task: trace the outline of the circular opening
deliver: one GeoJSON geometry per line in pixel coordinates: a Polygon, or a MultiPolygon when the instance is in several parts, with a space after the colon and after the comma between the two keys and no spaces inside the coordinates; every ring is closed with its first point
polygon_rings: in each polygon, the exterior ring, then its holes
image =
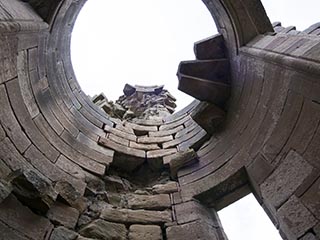
{"type": "Polygon", "coordinates": [[[209,12],[200,0],[175,0],[157,1],[141,0],[135,1],[129,0],[119,1],[89,0],[84,6],[78,17],[72,34],[71,51],[72,60],[76,76],[83,90],[91,96],[104,92],[109,100],[115,100],[122,95],[123,86],[127,83],[134,85],[163,85],[171,94],[177,98],[177,110],[189,104],[193,98],[177,90],[178,82],[176,72],[180,61],[194,59],[193,46],[194,42],[209,37],[217,32],[214,22],[209,12]]]}

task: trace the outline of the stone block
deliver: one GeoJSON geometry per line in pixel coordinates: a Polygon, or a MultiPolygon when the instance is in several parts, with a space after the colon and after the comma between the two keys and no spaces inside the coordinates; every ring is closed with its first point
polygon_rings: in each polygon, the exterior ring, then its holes
{"type": "Polygon", "coordinates": [[[25,134],[21,129],[20,125],[17,120],[15,115],[14,114],[10,105],[6,90],[4,86],[0,84],[0,99],[1,105],[0,118],[2,125],[2,126],[10,140],[12,140],[17,148],[20,152],[24,152],[30,145],[31,143],[30,141],[25,134]]]}
{"type": "Polygon", "coordinates": [[[301,202],[297,197],[293,196],[278,210],[277,214],[279,219],[280,229],[284,232],[288,239],[297,239],[305,234],[309,230],[319,222],[315,218],[301,202]]]}
{"type": "Polygon", "coordinates": [[[170,130],[168,129],[173,129],[180,126],[181,125],[182,125],[190,119],[192,118],[188,115],[186,115],[182,118],[179,118],[176,120],[171,121],[162,125],[159,127],[159,131],[170,130]]]}
{"type": "MultiPolygon", "coordinates": [[[[49,235],[53,227],[49,220],[33,213],[31,210],[23,205],[11,194],[10,196],[3,201],[0,205],[0,223],[4,223],[8,226],[10,226],[10,229],[18,232],[23,234],[27,239],[34,239],[36,240],[41,239],[45,239],[45,237],[49,235]]],[[[3,240],[14,239],[16,238],[8,238],[3,240]]],[[[2,238],[2,230],[0,234],[2,238]]]]}
{"type": "Polygon", "coordinates": [[[171,207],[170,195],[166,194],[158,194],[156,195],[130,195],[127,197],[128,207],[132,209],[137,209],[156,210],[163,210],[171,207]]]}
{"type": "Polygon", "coordinates": [[[95,239],[108,240],[112,239],[125,240],[127,239],[127,231],[126,226],[122,224],[112,223],[99,219],[92,222],[86,226],[82,228],[79,232],[82,236],[91,238],[95,239]]]}
{"type": "Polygon", "coordinates": [[[111,133],[109,135],[108,133],[108,138],[113,141],[117,143],[125,146],[129,146],[129,140],[125,139],[126,138],[118,137],[118,136],[111,133]]]}
{"type": "Polygon", "coordinates": [[[119,130],[115,128],[113,128],[107,125],[105,125],[104,130],[109,133],[111,133],[119,137],[132,141],[136,141],[136,136],[133,134],[132,134],[125,132],[119,130]]]}
{"type": "Polygon", "coordinates": [[[32,170],[26,170],[24,171],[18,170],[13,172],[9,175],[7,179],[11,183],[13,187],[13,191],[17,198],[27,206],[41,213],[46,213],[57,198],[57,192],[53,188],[50,182],[45,179],[32,170]]]}
{"type": "Polygon", "coordinates": [[[1,222],[0,223],[0,239],[3,240],[27,240],[31,239],[24,236],[20,233],[7,226],[1,222]]]}
{"type": "MultiPolygon", "coordinates": [[[[0,179],[7,177],[11,172],[11,169],[5,164],[4,159],[3,161],[0,157],[0,179]]],[[[0,144],[2,144],[1,142],[0,144]]]]}
{"type": "Polygon", "coordinates": [[[167,239],[170,240],[181,240],[192,239],[206,240],[210,239],[211,240],[217,240],[219,239],[215,228],[212,227],[203,222],[199,221],[195,221],[195,222],[188,223],[181,225],[174,226],[168,227],[166,231],[167,239]]]}
{"type": "Polygon", "coordinates": [[[175,154],[177,152],[176,148],[168,148],[168,149],[152,150],[147,152],[147,157],[148,159],[155,158],[159,158],[170,155],[175,154]]]}
{"type": "Polygon", "coordinates": [[[295,151],[291,150],[286,157],[272,174],[262,183],[261,188],[262,197],[266,199],[276,208],[280,207],[297,189],[303,182],[311,173],[313,169],[311,165],[307,162],[295,151]]]}
{"type": "Polygon", "coordinates": [[[313,227],[314,232],[319,239],[320,237],[320,221],[318,224],[313,227]]]}
{"type": "Polygon", "coordinates": [[[75,228],[76,225],[79,217],[79,212],[77,209],[73,208],[61,203],[57,202],[49,209],[48,213],[47,211],[47,216],[51,221],[52,222],[57,225],[61,225],[71,229],[75,228]]]}
{"type": "Polygon", "coordinates": [[[309,209],[316,218],[320,219],[320,178],[315,182],[314,182],[312,186],[305,192],[301,198],[301,200],[305,206],[309,209]]]}
{"type": "Polygon", "coordinates": [[[266,160],[262,154],[259,154],[254,160],[247,168],[248,176],[249,174],[250,178],[257,184],[260,185],[271,173],[273,169],[272,165],[266,160]]]}
{"type": "Polygon", "coordinates": [[[121,177],[115,176],[105,176],[103,179],[106,185],[105,187],[107,191],[118,192],[128,191],[131,187],[129,182],[123,180],[121,177]]]}
{"type": "Polygon", "coordinates": [[[183,125],[179,125],[181,126],[178,126],[172,129],[159,131],[155,132],[149,132],[149,136],[152,137],[162,137],[166,136],[173,135],[182,130],[183,128],[184,130],[184,126],[183,125]]]}
{"type": "Polygon", "coordinates": [[[171,136],[154,137],[143,136],[139,137],[138,136],[137,142],[140,143],[151,144],[153,143],[158,144],[166,142],[173,140],[173,136],[169,135],[171,136]]]}
{"type": "Polygon", "coordinates": [[[139,133],[143,133],[154,132],[158,131],[158,127],[156,126],[148,126],[136,124],[128,122],[125,122],[125,126],[129,128],[132,128],[136,134],[138,131],[138,134],[135,135],[142,135],[140,134],[139,133]]]}
{"type": "Polygon", "coordinates": [[[8,183],[0,179],[0,203],[6,199],[10,194],[12,190],[12,188],[11,184],[8,183]]]}
{"type": "Polygon", "coordinates": [[[195,55],[198,60],[207,60],[214,59],[225,58],[226,56],[225,52],[226,50],[223,37],[221,34],[217,34],[213,36],[202,40],[195,43],[194,46],[194,51],[195,55]]]}
{"type": "Polygon", "coordinates": [[[215,220],[212,210],[209,209],[199,203],[200,202],[194,201],[191,201],[179,204],[178,204],[174,206],[176,217],[177,223],[179,224],[183,224],[194,221],[199,220],[211,226],[218,226],[217,222],[215,220]]]}
{"type": "Polygon", "coordinates": [[[129,147],[139,149],[148,151],[151,150],[157,150],[161,148],[156,144],[141,144],[131,141],[130,140],[129,147]]]}
{"type": "Polygon", "coordinates": [[[78,235],[77,233],[68,229],[64,227],[61,226],[54,229],[51,235],[50,240],[73,240],[77,239],[78,235]]]}
{"type": "Polygon", "coordinates": [[[181,169],[181,168],[192,164],[198,162],[198,157],[196,153],[193,149],[188,149],[184,151],[180,151],[175,154],[170,155],[163,158],[163,161],[164,165],[169,165],[170,169],[171,177],[176,179],[178,170],[181,169]]]}
{"type": "Polygon", "coordinates": [[[200,131],[194,134],[194,136],[178,145],[177,149],[180,151],[184,151],[188,149],[189,148],[193,149],[196,151],[198,151],[209,138],[210,137],[204,129],[201,129],[200,131]]]}
{"type": "Polygon", "coordinates": [[[229,80],[230,76],[229,65],[229,61],[226,59],[215,59],[211,60],[201,61],[196,60],[190,61],[184,61],[179,64],[178,71],[177,75],[179,79],[179,84],[178,89],[202,101],[206,101],[220,106],[226,102],[230,95],[230,87],[229,80]]]}
{"type": "Polygon", "coordinates": [[[118,152],[128,155],[141,158],[145,158],[145,151],[132,148],[124,146],[115,142],[110,139],[108,139],[100,137],[98,141],[99,144],[106,147],[110,148],[118,152]]]}
{"type": "Polygon", "coordinates": [[[320,238],[317,238],[314,234],[310,233],[308,233],[301,238],[298,240],[317,240],[320,238]]]}
{"type": "Polygon", "coordinates": [[[101,212],[100,218],[107,220],[107,221],[123,223],[130,223],[151,224],[160,224],[168,222],[171,222],[171,211],[165,210],[167,211],[160,211],[140,210],[120,209],[116,209],[106,208],[101,212]]]}
{"type": "Polygon", "coordinates": [[[153,186],[152,188],[152,192],[158,194],[167,194],[171,193],[178,192],[178,186],[177,182],[171,181],[164,184],[158,184],[153,186]]]}
{"type": "Polygon", "coordinates": [[[195,122],[208,133],[213,134],[224,120],[225,116],[225,112],[220,108],[213,104],[202,102],[196,108],[192,113],[192,117],[195,122]]]}
{"type": "Polygon", "coordinates": [[[80,213],[84,211],[86,209],[87,205],[84,198],[82,196],[70,183],[64,181],[60,181],[55,184],[55,190],[58,194],[59,198],[61,199],[70,206],[76,208],[80,213]]]}
{"type": "Polygon", "coordinates": [[[159,226],[151,225],[131,225],[129,229],[129,240],[162,240],[162,232],[160,227],[159,226]]]}
{"type": "Polygon", "coordinates": [[[58,167],[76,178],[84,180],[85,178],[85,173],[83,169],[78,165],[73,162],[63,155],[60,155],[56,163],[54,164],[58,167]]]}

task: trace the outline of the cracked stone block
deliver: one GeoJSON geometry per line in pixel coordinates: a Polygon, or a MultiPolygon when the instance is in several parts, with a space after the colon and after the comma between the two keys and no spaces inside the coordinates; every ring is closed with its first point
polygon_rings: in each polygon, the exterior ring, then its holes
{"type": "Polygon", "coordinates": [[[126,240],[127,238],[127,230],[125,226],[126,225],[121,224],[108,222],[100,219],[99,219],[92,222],[83,228],[79,231],[80,235],[91,238],[95,239],[108,240],[113,239],[122,240],[126,240]]]}
{"type": "Polygon", "coordinates": [[[162,240],[162,232],[160,226],[150,225],[131,225],[129,229],[129,240],[142,240],[140,239],[147,240],[162,240]]]}
{"type": "Polygon", "coordinates": [[[47,212],[56,199],[57,197],[57,192],[53,188],[49,182],[45,179],[39,176],[38,174],[31,170],[22,171],[18,170],[11,173],[8,177],[8,181],[12,184],[13,188],[13,192],[21,202],[32,209],[36,210],[43,214],[47,212]]]}

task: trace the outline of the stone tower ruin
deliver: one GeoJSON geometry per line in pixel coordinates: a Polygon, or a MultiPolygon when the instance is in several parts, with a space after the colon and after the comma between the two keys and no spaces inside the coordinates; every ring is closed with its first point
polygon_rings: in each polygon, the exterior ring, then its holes
{"type": "Polygon", "coordinates": [[[103,94],[90,98],[82,91],[74,75],[70,57],[70,38],[75,19],[86,0],[0,0],[0,217],[0,240],[83,240],[87,239],[164,240],[206,239],[223,240],[227,239],[216,212],[252,192],[279,231],[284,240],[311,240],[320,239],[320,29],[319,22],[301,32],[292,27],[284,27],[278,22],[271,25],[260,0],[203,0],[217,25],[219,34],[194,43],[195,60],[181,62],[178,68],[179,89],[193,96],[196,100],[182,110],[174,113],[174,98],[161,86],[125,86],[124,95],[112,105],[103,94]]]}

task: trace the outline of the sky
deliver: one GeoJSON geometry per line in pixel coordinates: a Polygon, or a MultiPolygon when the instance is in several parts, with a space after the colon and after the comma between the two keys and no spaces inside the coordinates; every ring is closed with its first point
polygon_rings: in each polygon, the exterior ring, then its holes
{"type": "MultiPolygon", "coordinates": [[[[176,75],[178,65],[181,61],[194,59],[193,46],[195,42],[213,35],[217,33],[215,25],[210,14],[201,0],[123,0],[119,1],[97,0],[88,0],[78,17],[72,34],[71,49],[71,56],[76,76],[83,90],[90,96],[104,92],[109,100],[116,100],[121,94],[125,83],[143,85],[164,85],[177,99],[178,110],[193,101],[191,97],[177,90],[178,82],[176,75]]],[[[251,194],[218,212],[229,240],[281,240],[274,227],[252,194],[251,194]]],[[[262,0],[271,22],[281,21],[283,26],[296,26],[298,30],[304,30],[312,24],[320,21],[319,11],[320,7],[320,0],[262,0]]]]}

